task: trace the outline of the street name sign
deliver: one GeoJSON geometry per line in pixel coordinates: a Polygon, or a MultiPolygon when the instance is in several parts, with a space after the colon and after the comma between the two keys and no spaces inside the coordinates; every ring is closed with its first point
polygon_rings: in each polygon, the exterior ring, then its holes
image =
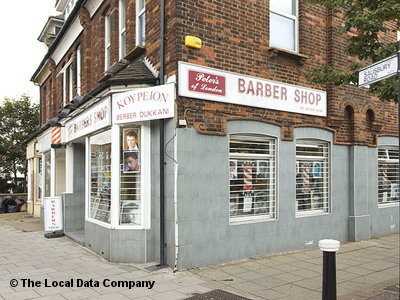
{"type": "Polygon", "coordinates": [[[359,86],[361,87],[366,86],[379,81],[390,77],[396,75],[398,67],[398,59],[397,54],[393,55],[393,56],[386,58],[360,70],[359,73],[359,86]]]}

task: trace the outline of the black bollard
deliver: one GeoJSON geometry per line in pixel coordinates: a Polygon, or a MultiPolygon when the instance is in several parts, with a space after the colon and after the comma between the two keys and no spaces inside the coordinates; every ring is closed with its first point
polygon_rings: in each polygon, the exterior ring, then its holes
{"type": "Polygon", "coordinates": [[[340,245],[340,241],[332,240],[326,239],[328,240],[323,240],[319,241],[319,246],[321,251],[323,251],[323,271],[322,294],[322,300],[336,300],[337,296],[336,289],[336,253],[339,249],[340,245]]]}

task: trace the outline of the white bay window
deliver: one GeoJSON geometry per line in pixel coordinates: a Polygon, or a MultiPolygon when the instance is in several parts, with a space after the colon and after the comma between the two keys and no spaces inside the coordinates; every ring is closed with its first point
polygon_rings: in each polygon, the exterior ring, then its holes
{"type": "Polygon", "coordinates": [[[106,223],[110,223],[111,192],[111,131],[109,130],[90,137],[90,206],[89,217],[96,220],[106,223]]]}

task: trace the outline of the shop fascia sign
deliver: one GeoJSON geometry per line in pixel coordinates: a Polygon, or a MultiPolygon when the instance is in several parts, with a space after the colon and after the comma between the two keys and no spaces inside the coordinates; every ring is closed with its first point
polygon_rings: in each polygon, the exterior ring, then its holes
{"type": "Polygon", "coordinates": [[[364,68],[359,71],[359,86],[361,87],[366,86],[390,77],[396,75],[398,70],[398,55],[396,54],[375,63],[364,68]]]}
{"type": "Polygon", "coordinates": [[[325,91],[307,88],[264,79],[197,65],[191,64],[184,62],[179,62],[179,95],[181,96],[227,103],[263,108],[324,117],[327,115],[327,99],[325,91]]]}
{"type": "Polygon", "coordinates": [[[108,98],[95,105],[76,117],[65,125],[66,131],[66,142],[68,142],[91,133],[98,130],[111,125],[111,109],[110,98],[108,98]]]}
{"type": "Polygon", "coordinates": [[[116,94],[113,95],[113,124],[138,122],[157,119],[174,118],[175,87],[175,83],[170,83],[168,84],[145,88],[136,89],[116,94]]]}

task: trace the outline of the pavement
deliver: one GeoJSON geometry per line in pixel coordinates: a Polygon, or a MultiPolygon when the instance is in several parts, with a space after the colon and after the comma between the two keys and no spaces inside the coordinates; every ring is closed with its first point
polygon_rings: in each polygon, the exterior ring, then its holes
{"type": "MultiPolygon", "coordinates": [[[[144,300],[157,299],[167,300],[182,299],[309,299],[322,299],[322,252],[317,248],[270,255],[173,273],[170,267],[151,272],[145,268],[157,263],[137,264],[125,264],[111,263],[67,238],[45,239],[38,218],[33,218],[25,213],[0,214],[0,299],[64,299],[140,299],[144,300]]],[[[399,299],[399,234],[391,234],[367,241],[342,244],[336,256],[337,268],[337,291],[338,299],[345,300],[356,299],[399,299]]]]}

